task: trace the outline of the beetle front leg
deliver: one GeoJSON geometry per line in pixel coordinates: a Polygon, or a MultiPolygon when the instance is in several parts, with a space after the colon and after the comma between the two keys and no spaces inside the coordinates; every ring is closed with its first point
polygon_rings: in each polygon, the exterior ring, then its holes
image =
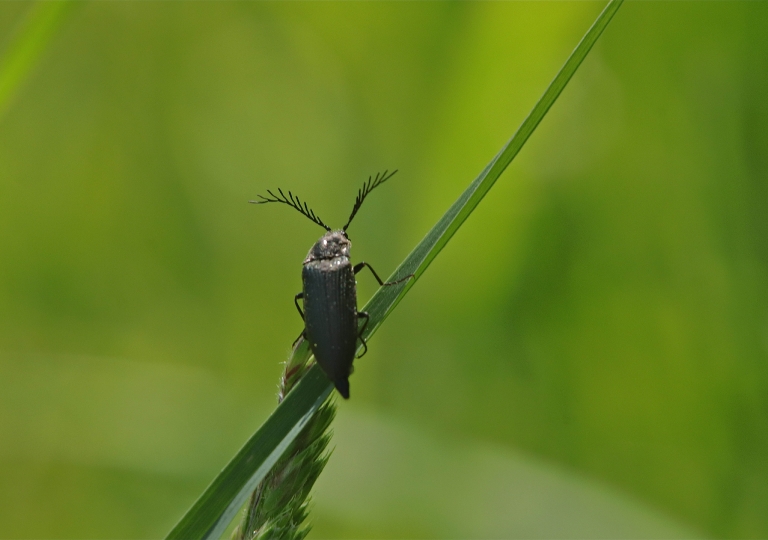
{"type": "Polygon", "coordinates": [[[364,347],[364,352],[355,358],[359,358],[358,359],[365,355],[368,351],[367,344],[362,335],[367,327],[370,318],[368,312],[358,312],[357,314],[358,318],[362,317],[366,319],[359,331],[358,336],[364,347]]]}
{"type": "Polygon", "coordinates": [[[302,319],[303,320],[304,320],[304,316],[303,312],[300,307],[298,301],[299,299],[303,299],[305,293],[301,292],[297,294],[296,294],[294,299],[295,305],[302,319]]]}
{"type": "Polygon", "coordinates": [[[410,274],[399,280],[391,282],[383,282],[375,271],[370,264],[365,262],[361,262],[353,267],[353,271],[355,275],[365,267],[368,267],[380,285],[381,286],[389,286],[397,284],[407,280],[415,276],[414,274],[410,274]]]}

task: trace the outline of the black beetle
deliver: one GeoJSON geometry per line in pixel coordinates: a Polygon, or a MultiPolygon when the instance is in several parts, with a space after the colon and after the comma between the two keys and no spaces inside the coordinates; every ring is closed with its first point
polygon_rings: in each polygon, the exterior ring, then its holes
{"type": "Polygon", "coordinates": [[[359,191],[347,224],[342,229],[332,230],[303,202],[289,191],[287,196],[278,188],[279,196],[268,190],[269,197],[258,195],[259,200],[249,202],[259,204],[276,202],[289,205],[327,231],[314,245],[303,262],[302,278],[304,290],[295,296],[295,304],[306,325],[301,336],[307,340],[318,363],[344,399],[349,399],[349,385],[348,378],[351,373],[358,338],[362,343],[364,350],[360,357],[367,353],[367,345],[362,336],[369,319],[368,313],[357,311],[355,275],[365,267],[369,268],[381,286],[393,285],[411,278],[412,274],[397,281],[384,283],[370,265],[363,261],[352,267],[350,260],[350,241],[346,231],[368,194],[395,174],[396,170],[389,174],[385,172],[369,178],[359,191]],[[298,299],[303,299],[304,311],[299,306],[298,299]],[[360,317],[366,320],[358,330],[360,317]]]}

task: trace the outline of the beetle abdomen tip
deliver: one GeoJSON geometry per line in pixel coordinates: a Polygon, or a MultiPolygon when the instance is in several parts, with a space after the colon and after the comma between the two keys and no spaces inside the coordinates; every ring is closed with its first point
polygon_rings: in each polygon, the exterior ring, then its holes
{"type": "Polygon", "coordinates": [[[341,395],[345,399],[349,399],[350,394],[349,389],[349,383],[347,378],[340,378],[333,382],[337,390],[341,395]]]}

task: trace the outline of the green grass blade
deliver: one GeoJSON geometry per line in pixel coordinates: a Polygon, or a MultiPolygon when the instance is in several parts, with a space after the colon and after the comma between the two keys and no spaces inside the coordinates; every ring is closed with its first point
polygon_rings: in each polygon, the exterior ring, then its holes
{"type": "Polygon", "coordinates": [[[167,538],[189,539],[200,538],[218,538],[250,494],[269,471],[285,450],[296,437],[330,393],[331,386],[322,371],[311,369],[281,403],[274,412],[214,480],[171,532],[167,538]]]}
{"type": "MultiPolygon", "coordinates": [[[[475,208],[518,153],[558,97],[624,0],[611,0],[582,39],[532,110],[509,141],[461,195],[391,276],[388,281],[397,280],[409,274],[415,274],[417,278],[421,275],[475,208]]],[[[400,288],[388,287],[381,288],[371,299],[364,309],[372,316],[365,337],[374,333],[376,329],[402,298],[415,280],[410,280],[400,288]]]]}
{"type": "Polygon", "coordinates": [[[72,3],[65,1],[47,1],[34,4],[15,33],[7,47],[0,62],[0,119],[10,104],[15,93],[35,65],[58,28],[71,8],[72,3]]]}
{"type": "MultiPolygon", "coordinates": [[[[332,390],[331,384],[317,365],[313,365],[265,423],[219,475],[171,532],[168,539],[218,538],[246,499],[332,390]]],[[[624,0],[611,0],[588,31],[512,138],[461,195],[391,276],[389,280],[394,281],[410,274],[419,277],[475,208],[522,147],[564,88],[624,0]]],[[[370,337],[413,285],[415,278],[399,285],[380,288],[363,309],[369,313],[370,319],[364,337],[370,337]]],[[[310,352],[305,342],[295,348],[293,362],[307,358],[310,352]]]]}

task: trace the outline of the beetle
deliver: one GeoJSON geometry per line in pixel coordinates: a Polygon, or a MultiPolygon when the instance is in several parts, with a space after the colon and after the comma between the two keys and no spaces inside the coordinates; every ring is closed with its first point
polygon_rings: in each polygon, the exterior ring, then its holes
{"type": "Polygon", "coordinates": [[[356,286],[355,275],[367,267],[381,286],[391,286],[413,278],[413,273],[397,281],[384,283],[369,263],[361,262],[353,266],[350,260],[351,243],[346,231],[368,194],[393,176],[397,171],[390,172],[386,171],[368,179],[359,190],[349,219],[342,229],[332,230],[303,202],[289,191],[287,196],[278,187],[278,195],[267,189],[268,196],[257,195],[258,200],[248,201],[254,204],[283,203],[297,210],[303,215],[326,230],[325,234],[313,245],[303,262],[302,277],[303,291],[295,295],[294,302],[306,326],[297,340],[303,337],[307,340],[316,360],[337,390],[346,399],[350,398],[348,379],[352,372],[358,338],[364,347],[361,357],[367,352],[367,345],[362,335],[369,321],[369,313],[357,311],[356,286]],[[299,300],[303,300],[304,311],[299,305],[299,300]],[[360,319],[365,319],[360,328],[360,319]]]}

